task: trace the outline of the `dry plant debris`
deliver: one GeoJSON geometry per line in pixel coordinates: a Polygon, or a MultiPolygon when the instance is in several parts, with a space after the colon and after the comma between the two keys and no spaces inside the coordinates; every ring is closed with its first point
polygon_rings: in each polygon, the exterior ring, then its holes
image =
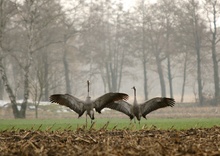
{"type": "Polygon", "coordinates": [[[180,155],[205,155],[209,156],[214,155],[220,155],[220,127],[215,126],[211,128],[202,128],[183,130],[176,130],[172,129],[168,130],[160,130],[155,128],[139,130],[135,130],[121,129],[108,130],[104,128],[97,130],[92,129],[88,130],[79,127],[76,131],[67,130],[61,131],[54,131],[50,130],[46,131],[36,130],[8,130],[0,132],[0,156],[21,155],[30,155],[52,156],[77,155],[81,156],[85,155],[104,156],[102,155],[116,156],[151,155],[153,156],[158,155],[180,155]]]}

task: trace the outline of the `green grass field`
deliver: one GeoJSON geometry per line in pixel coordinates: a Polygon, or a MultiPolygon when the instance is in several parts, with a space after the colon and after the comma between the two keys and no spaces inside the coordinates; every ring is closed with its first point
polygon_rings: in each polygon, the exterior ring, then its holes
{"type": "MultiPolygon", "coordinates": [[[[145,125],[145,128],[150,128],[155,126],[159,129],[169,129],[171,128],[181,130],[179,129],[200,128],[206,128],[211,127],[215,125],[220,127],[220,119],[218,118],[193,118],[171,119],[147,119],[149,120],[142,119],[141,122],[140,127],[138,123],[134,124],[133,122],[131,123],[129,119],[123,118],[119,119],[113,118],[109,119],[103,118],[97,118],[93,127],[93,128],[98,129],[102,128],[104,126],[109,122],[107,128],[110,129],[116,128],[119,129],[127,128],[136,130],[139,129],[143,128],[145,125]]],[[[78,127],[82,127],[85,126],[85,118],[83,118],[77,119],[74,118],[70,119],[4,119],[0,120],[0,131],[5,130],[29,129],[51,130],[60,130],[67,129],[74,130],[78,127]]],[[[88,120],[88,129],[91,125],[90,120],[88,120]]]]}

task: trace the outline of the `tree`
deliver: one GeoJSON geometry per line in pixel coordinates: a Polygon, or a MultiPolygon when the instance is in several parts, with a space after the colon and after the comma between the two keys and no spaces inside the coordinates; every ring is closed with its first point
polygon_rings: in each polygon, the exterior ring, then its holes
{"type": "Polygon", "coordinates": [[[94,3],[96,2],[91,3],[90,14],[87,24],[88,29],[82,36],[84,44],[81,46],[81,50],[86,57],[85,61],[90,62],[90,77],[96,75],[97,73],[101,75],[102,80],[105,87],[107,86],[109,91],[114,92],[119,91],[122,78],[122,74],[125,61],[125,56],[126,48],[123,43],[127,39],[122,35],[124,28],[122,25],[123,13],[122,9],[120,5],[118,6],[108,1],[105,4],[103,1],[99,1],[99,3],[94,3]]]}
{"type": "MultiPolygon", "coordinates": [[[[201,69],[202,64],[202,60],[203,56],[201,55],[202,49],[202,45],[204,45],[203,40],[204,40],[205,28],[204,22],[200,15],[200,7],[199,3],[193,0],[188,1],[190,2],[184,2],[180,3],[179,7],[179,11],[181,12],[178,13],[179,19],[179,23],[177,27],[179,32],[180,33],[176,36],[179,36],[182,44],[182,48],[185,52],[185,58],[189,58],[185,61],[189,62],[190,58],[194,58],[196,61],[196,66],[195,72],[191,72],[190,74],[193,75],[196,73],[197,85],[198,96],[199,104],[202,106],[204,104],[203,97],[203,93],[202,72],[202,67],[201,69]]],[[[183,82],[183,86],[184,84],[186,82],[183,82]]],[[[183,77],[186,78],[186,75],[183,77]]]]}
{"type": "Polygon", "coordinates": [[[211,50],[213,66],[214,90],[214,99],[213,104],[216,106],[220,99],[220,95],[219,78],[219,69],[217,53],[216,51],[217,45],[220,40],[219,34],[218,33],[217,22],[219,17],[220,5],[218,1],[216,0],[212,1],[208,0],[206,0],[204,9],[207,15],[208,22],[209,24],[209,29],[210,37],[208,37],[208,40],[211,44],[211,50]]]}
{"type": "Polygon", "coordinates": [[[162,0],[157,3],[159,3],[158,10],[160,10],[161,11],[159,17],[160,15],[161,26],[164,28],[165,32],[164,31],[165,39],[165,45],[164,49],[167,61],[167,69],[169,85],[170,97],[174,98],[173,97],[173,78],[171,65],[172,61],[171,60],[172,56],[176,51],[175,47],[174,38],[175,29],[177,21],[176,10],[177,1],[169,0],[162,0]]]}
{"type": "Polygon", "coordinates": [[[194,41],[194,45],[196,53],[197,59],[197,78],[198,90],[199,102],[201,106],[204,105],[203,94],[202,90],[203,90],[202,82],[201,63],[201,53],[202,37],[204,29],[203,30],[204,26],[205,25],[201,25],[203,24],[198,12],[199,10],[199,4],[193,0],[191,0],[189,3],[188,9],[190,17],[190,22],[192,30],[194,41]]]}
{"type": "Polygon", "coordinates": [[[66,93],[72,94],[72,89],[73,89],[71,81],[71,73],[75,73],[77,71],[72,71],[68,68],[70,68],[70,60],[69,62],[70,59],[72,63],[77,60],[74,58],[68,59],[68,56],[71,56],[76,57],[77,55],[76,51],[80,51],[79,50],[77,46],[77,42],[74,40],[78,40],[77,39],[84,30],[84,23],[88,15],[87,14],[85,10],[88,8],[86,2],[79,0],[77,1],[75,1],[69,4],[69,6],[65,11],[66,16],[63,16],[61,28],[61,30],[63,33],[61,39],[62,37],[62,45],[61,43],[62,49],[62,55],[63,53],[62,60],[64,68],[65,81],[66,85],[66,93]],[[69,54],[73,53],[72,54],[72,55],[69,54]]]}
{"type": "Polygon", "coordinates": [[[143,82],[144,94],[145,100],[148,100],[149,91],[148,90],[148,77],[147,70],[148,70],[147,66],[148,64],[150,47],[149,42],[147,28],[147,22],[150,17],[148,10],[149,4],[145,4],[145,2],[144,0],[140,1],[140,2],[135,10],[135,13],[133,13],[133,19],[129,22],[136,23],[136,25],[132,25],[131,29],[133,29],[133,39],[131,43],[132,43],[132,48],[134,52],[133,55],[140,60],[142,65],[143,71],[143,78],[144,76],[143,82]],[[136,18],[139,17],[141,18],[136,18]]]}
{"type": "MultiPolygon", "coordinates": [[[[13,14],[13,19],[10,15],[15,11],[11,11],[8,15],[4,14],[0,14],[4,17],[9,17],[13,26],[17,29],[13,29],[8,25],[7,25],[10,29],[11,35],[18,36],[20,40],[16,40],[16,42],[11,41],[13,44],[13,46],[7,42],[5,47],[10,46],[11,50],[4,50],[8,55],[13,57],[17,62],[20,68],[22,69],[23,81],[24,88],[23,89],[23,102],[19,111],[16,99],[16,95],[13,90],[9,83],[8,76],[3,63],[3,58],[5,61],[5,58],[1,57],[0,67],[2,76],[2,80],[3,80],[12,105],[13,113],[15,118],[26,118],[26,109],[28,101],[30,89],[30,74],[33,61],[33,55],[43,48],[51,44],[52,40],[47,40],[46,35],[42,35],[45,33],[45,29],[53,22],[57,22],[56,18],[60,12],[61,8],[60,10],[58,3],[53,3],[53,8],[51,5],[48,1],[33,1],[27,0],[22,3],[9,1],[10,4],[16,12],[16,14],[13,14]],[[49,12],[53,9],[54,13],[49,12]]],[[[6,24],[4,24],[1,30],[6,29],[6,24]]],[[[6,2],[2,2],[3,6],[8,6],[6,2]]],[[[1,18],[2,20],[6,18],[1,18]]],[[[0,22],[4,22],[3,20],[0,22]]],[[[6,41],[6,39],[3,40],[6,41]]]]}
{"type": "Polygon", "coordinates": [[[158,75],[159,75],[159,78],[161,90],[161,96],[165,97],[166,95],[166,86],[164,76],[164,74],[162,62],[166,59],[165,54],[165,46],[166,44],[165,31],[162,25],[161,20],[160,13],[158,9],[158,4],[152,4],[154,5],[150,8],[150,12],[152,16],[154,14],[148,22],[148,27],[150,46],[151,46],[150,49],[152,53],[152,55],[155,59],[156,66],[158,75]]]}
{"type": "Polygon", "coordinates": [[[22,117],[20,114],[17,106],[16,97],[15,93],[13,91],[8,79],[8,76],[6,72],[6,68],[4,65],[4,61],[8,55],[11,49],[9,45],[11,44],[9,42],[5,43],[7,36],[6,31],[7,33],[9,23],[11,23],[11,20],[17,12],[15,5],[15,2],[11,1],[1,0],[0,3],[0,69],[1,77],[5,87],[7,93],[11,102],[14,116],[16,118],[22,117]]]}

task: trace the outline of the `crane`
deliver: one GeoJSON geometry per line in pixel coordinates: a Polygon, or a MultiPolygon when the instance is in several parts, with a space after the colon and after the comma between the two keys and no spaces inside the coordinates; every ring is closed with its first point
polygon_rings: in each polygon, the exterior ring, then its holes
{"type": "Polygon", "coordinates": [[[106,107],[123,113],[130,117],[131,120],[135,118],[136,117],[140,124],[141,117],[147,118],[146,117],[146,115],[155,110],[169,106],[173,107],[175,103],[175,101],[173,98],[161,97],[156,97],[144,102],[140,104],[138,104],[136,96],[136,90],[135,86],[131,88],[134,89],[134,100],[133,105],[125,101],[119,101],[113,102],[107,105],[106,107]]]}
{"type": "Polygon", "coordinates": [[[68,107],[74,111],[78,114],[78,118],[82,116],[86,110],[86,126],[87,124],[87,115],[89,115],[91,122],[95,119],[94,116],[94,109],[99,113],[101,113],[101,110],[106,107],[107,104],[112,103],[116,101],[121,100],[123,101],[128,99],[129,96],[127,94],[123,93],[114,93],[110,92],[103,95],[94,100],[92,100],[89,94],[89,89],[90,81],[87,81],[88,92],[87,96],[85,100],[78,99],[78,98],[69,94],[54,94],[50,96],[50,101],[53,103],[57,103],[64,106],[68,107]]]}

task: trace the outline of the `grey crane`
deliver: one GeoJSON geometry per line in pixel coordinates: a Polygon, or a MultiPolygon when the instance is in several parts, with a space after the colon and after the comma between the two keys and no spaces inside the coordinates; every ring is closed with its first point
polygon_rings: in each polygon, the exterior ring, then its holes
{"type": "Polygon", "coordinates": [[[94,100],[91,100],[91,98],[89,94],[89,86],[90,82],[88,80],[87,82],[88,90],[88,94],[85,101],[79,99],[71,95],[67,94],[54,94],[50,96],[50,101],[53,103],[57,103],[64,106],[68,107],[74,111],[78,114],[78,118],[82,116],[86,110],[86,126],[87,124],[87,116],[88,114],[91,119],[91,124],[94,119],[94,109],[99,113],[101,113],[101,110],[106,107],[106,105],[115,101],[122,100],[127,100],[129,96],[127,94],[123,93],[107,93],[101,96],[94,100]]]}
{"type": "Polygon", "coordinates": [[[156,97],[144,102],[145,103],[138,104],[136,96],[136,88],[134,87],[131,88],[134,89],[134,100],[133,105],[125,101],[121,101],[113,102],[107,105],[106,107],[111,109],[116,110],[125,114],[129,116],[131,120],[136,117],[140,124],[141,117],[147,118],[146,117],[146,115],[153,111],[154,111],[161,108],[169,106],[173,107],[175,103],[175,100],[172,98],[160,97],[156,97]]]}

